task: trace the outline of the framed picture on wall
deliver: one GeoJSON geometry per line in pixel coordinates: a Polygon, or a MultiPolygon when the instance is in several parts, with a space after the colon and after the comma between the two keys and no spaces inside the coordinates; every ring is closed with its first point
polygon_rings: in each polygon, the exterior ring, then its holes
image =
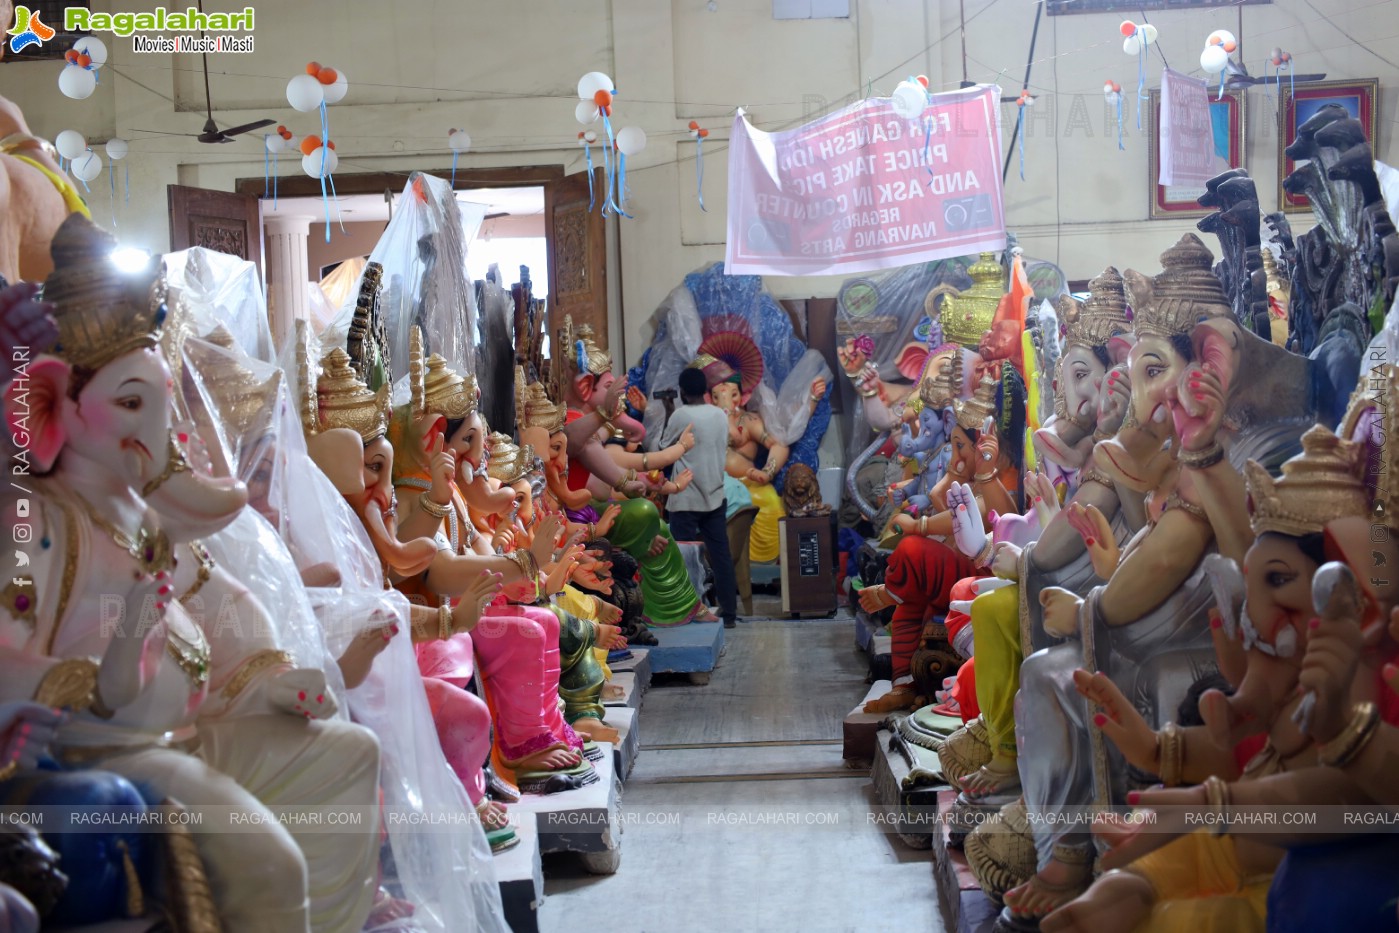
{"type": "Polygon", "coordinates": [[[1285,149],[1296,137],[1297,129],[1327,104],[1338,104],[1347,110],[1352,117],[1360,121],[1373,147],[1376,137],[1376,103],[1378,80],[1371,78],[1301,84],[1292,87],[1285,81],[1281,85],[1282,125],[1278,146],[1279,181],[1278,188],[1283,210],[1287,212],[1300,212],[1310,210],[1309,199],[1289,194],[1283,190],[1283,182],[1297,165],[1285,155],[1285,149]]]}
{"type": "MultiPolygon", "coordinates": [[[[1198,205],[1198,199],[1205,191],[1204,186],[1159,186],[1160,89],[1152,88],[1148,105],[1151,133],[1148,148],[1148,184],[1151,192],[1150,215],[1151,219],[1204,217],[1212,211],[1198,205]]],[[[1218,101],[1216,89],[1209,92],[1217,171],[1244,167],[1244,153],[1246,97],[1242,90],[1228,90],[1218,101]]]]}

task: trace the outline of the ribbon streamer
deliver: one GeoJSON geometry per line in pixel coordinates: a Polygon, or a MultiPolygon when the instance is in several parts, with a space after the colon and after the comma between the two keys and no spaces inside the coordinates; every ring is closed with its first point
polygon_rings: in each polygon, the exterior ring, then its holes
{"type": "Polygon", "coordinates": [[[450,186],[454,189],[455,187],[455,175],[457,168],[458,154],[458,150],[454,149],[452,151],[452,162],[450,186]]]}
{"type": "Polygon", "coordinates": [[[1022,181],[1025,179],[1024,170],[1024,138],[1023,119],[1025,107],[1020,104],[1017,120],[1017,133],[1019,156],[1019,174],[1022,181]]]}
{"type": "Polygon", "coordinates": [[[269,170],[270,152],[267,144],[271,134],[264,134],[264,199],[268,191],[269,179],[269,170]]]}
{"type": "Polygon", "coordinates": [[[1145,88],[1145,76],[1146,44],[1142,40],[1139,45],[1139,73],[1137,119],[1137,129],[1142,130],[1141,117],[1142,106],[1140,101],[1149,99],[1149,95],[1145,88]]]}
{"type": "Polygon", "coordinates": [[[1219,79],[1220,77],[1219,89],[1217,97],[1217,101],[1222,101],[1224,96],[1225,85],[1227,70],[1227,68],[1220,72],[1219,79]]]}
{"type": "Polygon", "coordinates": [[[1123,143],[1123,129],[1122,98],[1120,92],[1116,96],[1115,103],[1118,147],[1120,151],[1125,151],[1125,147],[1123,143]]]}
{"type": "Polygon", "coordinates": [[[925,119],[925,148],[924,153],[925,167],[931,179],[936,176],[931,166],[931,157],[930,153],[931,137],[933,129],[933,122],[932,115],[928,114],[925,119]]]}
{"type": "Polygon", "coordinates": [[[109,188],[111,200],[111,208],[112,224],[114,229],[118,226],[115,208],[115,164],[110,160],[108,164],[109,172],[109,188]]]}
{"type": "Polygon", "coordinates": [[[697,155],[696,159],[697,165],[697,193],[698,201],[702,211],[707,212],[707,207],[705,206],[703,194],[703,185],[704,171],[702,145],[703,137],[698,135],[696,137],[697,155]]]}
{"type": "Polygon", "coordinates": [[[619,151],[618,158],[618,181],[617,188],[618,202],[615,207],[618,214],[629,219],[635,218],[626,212],[624,206],[626,199],[626,154],[619,151]]]}
{"type": "MultiPolygon", "coordinates": [[[[348,235],[343,225],[343,216],[338,203],[338,195],[336,192],[334,184],[333,173],[327,173],[327,180],[329,184],[331,196],[335,204],[336,219],[337,223],[341,230],[342,234],[348,235]]],[[[327,157],[323,153],[323,160],[327,157]]]]}
{"type": "Polygon", "coordinates": [[[591,144],[585,142],[585,154],[587,165],[587,170],[590,200],[589,207],[589,212],[593,211],[595,204],[594,181],[594,167],[591,152],[591,144]]]}

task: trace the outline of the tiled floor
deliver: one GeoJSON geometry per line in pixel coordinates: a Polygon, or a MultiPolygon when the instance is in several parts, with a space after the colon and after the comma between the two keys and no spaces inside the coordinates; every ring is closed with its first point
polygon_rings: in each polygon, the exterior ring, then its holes
{"type": "MultiPolygon", "coordinates": [[[[942,930],[928,852],[909,851],[873,821],[867,773],[845,769],[841,756],[841,719],[864,693],[865,660],[854,647],[850,620],[756,619],[728,632],[726,652],[709,685],[657,684],[645,697],[641,715],[643,750],[623,796],[622,865],[613,877],[592,877],[566,855],[546,858],[546,897],[539,924],[546,933],[592,929],[618,933],[687,933],[695,931],[934,931],[942,930]]],[[[755,611],[781,609],[771,597],[755,604],[755,611]]]]}

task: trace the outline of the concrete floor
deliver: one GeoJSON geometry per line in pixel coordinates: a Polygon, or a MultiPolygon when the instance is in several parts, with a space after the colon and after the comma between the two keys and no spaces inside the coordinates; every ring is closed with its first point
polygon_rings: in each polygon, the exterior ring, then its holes
{"type": "MultiPolygon", "coordinates": [[[[708,686],[658,682],[645,697],[640,720],[643,749],[623,797],[622,864],[613,877],[590,876],[568,855],[546,857],[546,898],[538,917],[544,933],[593,929],[616,933],[688,933],[692,931],[796,931],[818,933],[871,930],[930,933],[943,930],[933,883],[930,852],[910,851],[871,820],[873,798],[867,772],[846,770],[841,757],[841,720],[864,694],[865,660],[854,647],[850,619],[808,621],[756,620],[728,631],[726,651],[708,686]]],[[[779,611],[771,599],[755,600],[755,613],[779,611]]]]}

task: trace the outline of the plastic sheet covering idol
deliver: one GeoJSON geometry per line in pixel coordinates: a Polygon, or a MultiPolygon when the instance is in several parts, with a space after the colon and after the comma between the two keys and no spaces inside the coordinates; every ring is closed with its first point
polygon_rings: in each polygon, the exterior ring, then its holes
{"type": "Polygon", "coordinates": [[[381,785],[385,822],[396,876],[382,879],[386,887],[415,906],[413,928],[436,933],[475,930],[506,932],[490,850],[465,790],[443,756],[410,639],[409,605],[399,592],[383,589],[382,570],[360,520],[308,455],[294,398],[298,398],[294,343],[286,348],[283,368],[272,367],[212,341],[189,338],[183,351],[188,384],[199,401],[191,400],[192,416],[222,419],[225,449],[217,452],[249,486],[252,503],[234,529],[246,526],[257,531],[209,544],[218,562],[249,571],[243,579],[264,604],[275,608],[276,620],[299,664],[318,650],[345,715],[376,733],[381,747],[381,785]],[[358,633],[395,623],[400,631],[375,660],[367,680],[353,691],[344,691],[336,660],[358,633]],[[247,394],[268,379],[277,383],[270,403],[254,417],[229,410],[229,392],[211,392],[203,373],[227,373],[231,363],[248,373],[247,394]],[[338,577],[338,586],[306,588],[301,575],[308,570],[323,579],[338,577]]]}
{"type": "Polygon", "coordinates": [[[237,343],[249,355],[265,362],[274,362],[280,341],[272,336],[258,268],[254,263],[232,255],[200,247],[169,253],[164,258],[169,290],[180,293],[186,307],[193,332],[204,335],[221,323],[231,332],[237,343]]]}
{"type": "MultiPolygon", "coordinates": [[[[474,372],[477,316],[474,288],[466,269],[466,249],[484,217],[485,205],[457,201],[447,181],[414,172],[396,202],[394,214],[368,260],[383,267],[383,283],[380,305],[386,323],[390,358],[400,370],[394,377],[401,378],[408,362],[411,327],[422,328],[425,354],[440,353],[458,372],[474,372]]],[[[320,335],[324,348],[344,347],[360,286],[357,281],[332,324],[320,335]]]]}
{"type": "MultiPolygon", "coordinates": [[[[747,407],[760,413],[772,437],[792,447],[788,464],[799,462],[818,469],[818,447],[831,418],[829,391],[810,415],[808,401],[812,379],[823,378],[830,384],[834,378],[819,351],[811,350],[796,336],[787,313],[764,288],[758,276],[725,276],[721,262],[691,274],[664,300],[652,317],[656,335],[639,365],[629,372],[629,381],[650,396],[653,389],[671,389],[677,385],[679,374],[698,354],[701,342],[708,337],[729,331],[741,333],[758,347],[763,359],[763,377],[747,407]]],[[[644,420],[650,447],[659,443],[664,416],[663,405],[648,404],[644,420]]],[[[785,477],[785,468],[774,481],[780,491],[785,477]]]]}

